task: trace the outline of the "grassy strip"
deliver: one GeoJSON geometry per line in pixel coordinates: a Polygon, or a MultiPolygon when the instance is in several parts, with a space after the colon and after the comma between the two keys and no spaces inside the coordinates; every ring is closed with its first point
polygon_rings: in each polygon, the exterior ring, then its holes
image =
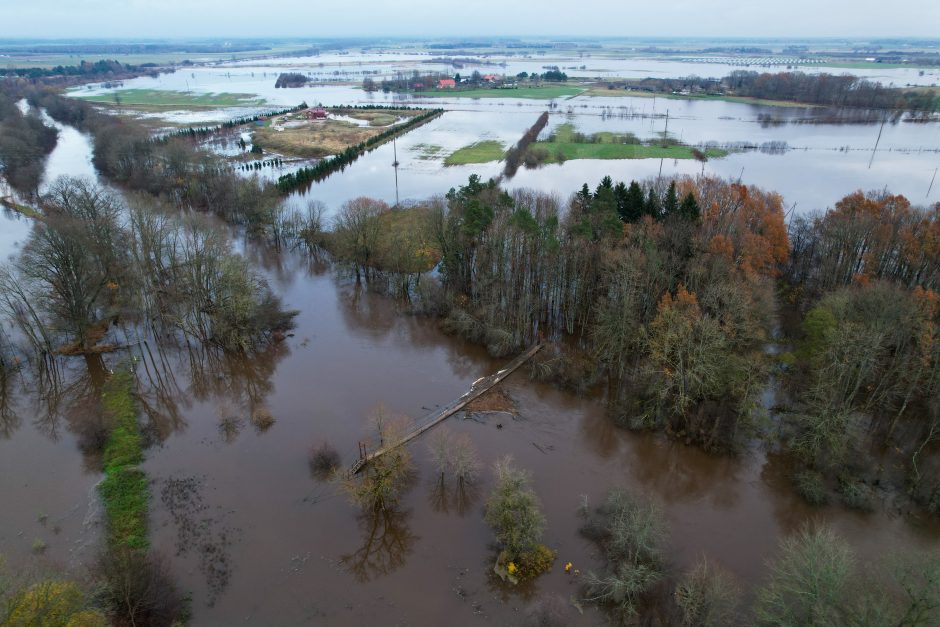
{"type": "Polygon", "coordinates": [[[111,551],[124,548],[133,549],[146,549],[148,545],[147,532],[147,514],[149,498],[149,485],[145,474],[137,467],[143,460],[143,448],[133,396],[134,381],[130,371],[123,370],[114,374],[106,384],[102,396],[102,404],[105,412],[111,418],[112,428],[104,449],[104,466],[105,478],[98,487],[105,506],[108,535],[108,545],[111,551]]]}
{"type": "MultiPolygon", "coordinates": [[[[537,142],[532,147],[547,149],[549,154],[548,163],[558,162],[575,159],[602,159],[606,160],[663,158],[674,159],[694,159],[693,147],[681,145],[671,145],[667,146],[638,144],[622,144],[547,142],[537,142]]],[[[710,158],[720,158],[728,155],[727,151],[716,149],[710,149],[703,152],[710,158]]]]}
{"type": "Polygon", "coordinates": [[[488,140],[475,143],[461,148],[446,157],[444,161],[445,166],[473,164],[484,163],[501,160],[505,154],[505,148],[501,142],[493,140],[488,140]]]}
{"type": "Polygon", "coordinates": [[[260,106],[266,104],[266,100],[257,98],[253,94],[230,93],[219,93],[197,94],[169,90],[147,89],[125,89],[107,93],[85,96],[76,94],[79,98],[92,102],[111,105],[134,107],[180,107],[203,108],[231,107],[246,106],[260,106]]]}
{"type": "Polygon", "coordinates": [[[1,205],[15,212],[17,212],[31,219],[41,219],[42,215],[33,208],[16,202],[11,199],[3,197],[4,198],[0,198],[0,205],[1,205]]]}
{"type": "Polygon", "coordinates": [[[579,95],[584,88],[564,85],[548,86],[505,88],[453,89],[427,90],[414,92],[416,96],[435,97],[482,98],[512,98],[535,99],[551,99],[579,95]]]}

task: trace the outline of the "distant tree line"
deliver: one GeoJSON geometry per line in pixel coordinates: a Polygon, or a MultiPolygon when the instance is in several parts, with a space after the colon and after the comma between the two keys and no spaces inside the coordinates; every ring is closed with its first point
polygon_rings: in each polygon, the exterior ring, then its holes
{"type": "Polygon", "coordinates": [[[297,88],[305,86],[310,80],[306,75],[294,72],[288,73],[281,73],[276,80],[275,84],[275,88],[297,88]]]}
{"type": "Polygon", "coordinates": [[[810,74],[798,72],[762,73],[741,70],[733,72],[721,80],[695,77],[669,79],[665,78],[653,78],[610,84],[626,88],[661,93],[686,92],[694,94],[729,95],[839,107],[899,110],[907,110],[917,112],[937,110],[940,105],[940,96],[936,91],[903,89],[890,87],[852,75],[810,74]]]}
{"type": "Polygon", "coordinates": [[[530,145],[535,142],[543,129],[547,126],[549,118],[548,112],[543,112],[539,117],[534,125],[526,131],[520,140],[507,151],[504,160],[504,176],[511,178],[516,174],[530,145]]]}
{"type": "Polygon", "coordinates": [[[57,66],[50,68],[0,68],[0,76],[12,76],[33,79],[55,77],[79,77],[86,80],[91,80],[103,78],[128,77],[141,73],[152,70],[153,64],[136,66],[137,65],[124,64],[115,60],[100,60],[95,62],[81,61],[78,65],[70,66],[57,66]]]}

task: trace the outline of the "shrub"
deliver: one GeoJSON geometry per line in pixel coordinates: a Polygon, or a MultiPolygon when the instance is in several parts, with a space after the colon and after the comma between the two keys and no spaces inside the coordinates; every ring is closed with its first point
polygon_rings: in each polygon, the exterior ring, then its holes
{"type": "Polygon", "coordinates": [[[590,517],[581,531],[604,548],[607,560],[606,572],[600,575],[590,572],[586,576],[588,600],[612,606],[624,618],[636,616],[642,598],[665,576],[662,555],[662,545],[665,532],[665,524],[660,510],[653,503],[637,498],[623,491],[615,489],[610,492],[605,503],[590,517]]]}
{"type": "Polygon", "coordinates": [[[759,622],[777,625],[817,625],[844,624],[848,587],[854,560],[851,550],[831,529],[824,527],[813,529],[806,527],[795,535],[784,539],[780,546],[780,555],[769,564],[770,574],[769,582],[758,591],[755,612],[759,622]]]}
{"type": "Polygon", "coordinates": [[[339,453],[328,442],[324,442],[318,446],[311,448],[308,459],[308,462],[311,474],[317,479],[322,481],[330,478],[339,466],[341,461],[339,453]]]}
{"type": "Polygon", "coordinates": [[[538,544],[531,550],[521,554],[518,558],[518,570],[516,574],[517,578],[522,581],[534,578],[541,574],[550,570],[556,558],[556,552],[541,544],[538,544]]]}
{"type": "Polygon", "coordinates": [[[522,555],[535,549],[540,542],[545,524],[545,519],[541,512],[537,496],[529,485],[529,474],[513,467],[511,457],[495,462],[496,485],[485,506],[485,520],[493,529],[500,547],[505,550],[510,561],[517,561],[522,555]]]}
{"type": "Polygon", "coordinates": [[[812,470],[804,470],[797,473],[794,477],[794,481],[797,492],[810,504],[816,506],[820,506],[828,503],[828,493],[824,483],[824,477],[819,473],[812,470]]]}
{"type": "Polygon", "coordinates": [[[262,407],[257,409],[256,409],[251,418],[252,424],[258,432],[263,432],[269,429],[276,421],[276,420],[268,407],[262,407]]]}
{"type": "Polygon", "coordinates": [[[682,613],[682,620],[684,625],[705,627],[735,624],[737,611],[740,601],[740,589],[729,575],[704,559],[684,575],[676,587],[675,600],[682,613]]]}
{"type": "Polygon", "coordinates": [[[37,583],[18,593],[13,594],[0,608],[0,624],[7,626],[54,627],[107,627],[108,622],[104,615],[93,606],[74,582],[49,580],[37,583]]]}
{"type": "Polygon", "coordinates": [[[189,615],[189,601],[177,588],[164,561],[157,557],[138,550],[109,551],[99,558],[95,571],[101,582],[97,595],[100,601],[107,608],[115,624],[122,625],[178,625],[186,622],[189,615]]]}
{"type": "Polygon", "coordinates": [[[871,512],[874,508],[872,491],[869,486],[860,481],[849,479],[840,479],[839,486],[839,491],[843,503],[850,508],[866,512],[871,512]]]}

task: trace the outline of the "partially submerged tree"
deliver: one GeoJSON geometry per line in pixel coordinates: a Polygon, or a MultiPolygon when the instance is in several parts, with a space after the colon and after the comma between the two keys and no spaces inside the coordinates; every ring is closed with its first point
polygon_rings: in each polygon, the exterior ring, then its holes
{"type": "Polygon", "coordinates": [[[607,562],[605,569],[600,575],[590,571],[586,577],[586,600],[610,606],[622,620],[632,619],[640,612],[642,605],[653,589],[665,576],[665,562],[663,554],[663,541],[665,534],[665,524],[661,511],[651,502],[637,498],[625,491],[614,489],[608,495],[605,503],[592,514],[585,512],[588,518],[582,532],[596,542],[604,549],[607,562]]]}
{"type": "MultiPolygon", "coordinates": [[[[374,458],[362,469],[358,475],[343,477],[342,484],[352,501],[364,509],[373,511],[394,508],[406,487],[411,483],[414,471],[413,462],[409,452],[405,446],[397,446],[374,458]]],[[[395,442],[407,428],[408,418],[391,416],[381,405],[369,418],[377,441],[375,448],[379,448],[385,444],[395,442]]]]}
{"type": "Polygon", "coordinates": [[[485,507],[485,520],[493,529],[501,551],[496,564],[496,573],[508,577],[511,581],[532,578],[549,569],[555,554],[540,543],[545,525],[545,519],[541,512],[538,498],[529,485],[529,474],[512,466],[512,459],[508,457],[494,463],[496,483],[485,507]]]}
{"type": "Polygon", "coordinates": [[[763,624],[785,626],[794,625],[820,626],[847,623],[853,603],[850,593],[850,580],[854,564],[854,557],[848,545],[828,527],[805,527],[795,535],[782,540],[778,556],[769,564],[770,580],[758,591],[755,609],[756,618],[763,624]]]}
{"type": "Polygon", "coordinates": [[[691,627],[719,627],[735,624],[738,619],[738,609],[741,602],[741,590],[731,576],[719,567],[704,558],[682,576],[676,587],[675,600],[681,611],[683,625],[691,627]]]}

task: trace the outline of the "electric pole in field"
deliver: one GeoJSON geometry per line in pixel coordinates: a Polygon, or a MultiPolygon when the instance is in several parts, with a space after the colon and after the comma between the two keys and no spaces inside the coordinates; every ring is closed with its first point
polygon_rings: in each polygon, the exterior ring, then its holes
{"type": "Polygon", "coordinates": [[[395,206],[397,207],[399,204],[399,190],[398,173],[398,169],[400,164],[397,158],[397,142],[395,138],[393,138],[393,144],[394,158],[393,165],[395,173],[395,181],[396,201],[395,206]]]}

